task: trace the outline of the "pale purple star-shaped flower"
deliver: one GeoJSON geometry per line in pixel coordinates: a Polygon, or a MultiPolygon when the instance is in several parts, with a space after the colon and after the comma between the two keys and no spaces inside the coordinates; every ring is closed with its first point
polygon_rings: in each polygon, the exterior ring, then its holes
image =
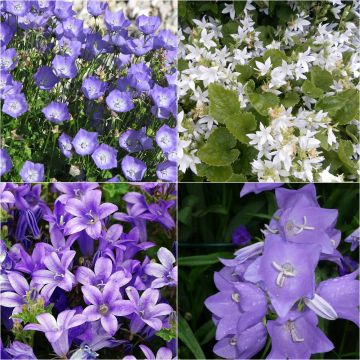
{"type": "Polygon", "coordinates": [[[114,168],[118,167],[117,166],[117,150],[110,146],[105,144],[101,144],[100,146],[96,148],[96,149],[91,156],[93,159],[97,167],[102,170],[106,170],[114,168]]]}
{"type": "Polygon", "coordinates": [[[45,107],[44,107],[42,111],[46,118],[48,120],[57,124],[58,124],[70,119],[70,115],[66,104],[59,102],[53,101],[50,103],[45,107]]]}
{"type": "Polygon", "coordinates": [[[40,182],[44,180],[44,165],[39,163],[34,163],[30,161],[26,160],[24,164],[20,171],[20,175],[23,181],[31,183],[32,182],[40,182]]]}
{"type": "Polygon", "coordinates": [[[84,129],[80,129],[73,139],[72,144],[77,154],[84,156],[87,155],[91,155],[95,150],[98,146],[98,133],[96,132],[91,132],[87,131],[84,129]]]}

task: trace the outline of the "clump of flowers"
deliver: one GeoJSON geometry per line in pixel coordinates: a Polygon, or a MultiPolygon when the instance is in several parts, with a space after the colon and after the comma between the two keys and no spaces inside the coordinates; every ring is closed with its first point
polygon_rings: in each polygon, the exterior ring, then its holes
{"type": "Polygon", "coordinates": [[[84,23],[73,10],[73,3],[69,1],[2,1],[0,11],[1,22],[0,27],[1,50],[0,61],[0,101],[2,122],[1,147],[5,157],[1,159],[1,174],[9,181],[50,181],[54,179],[62,181],[103,181],[109,179],[138,181],[153,180],[175,181],[177,175],[171,169],[176,166],[176,159],[163,151],[154,140],[159,129],[165,125],[174,129],[177,103],[175,82],[176,76],[175,60],[177,45],[176,37],[170,30],[162,29],[160,17],[141,15],[130,21],[126,17],[126,5],[123,10],[109,8],[107,2],[88,0],[87,5],[88,21],[84,23]],[[129,161],[124,160],[131,153],[135,163],[142,162],[142,171],[137,171],[131,165],[129,174],[129,161]],[[140,130],[149,140],[144,144],[129,135],[140,130]],[[29,177],[29,167],[33,173],[29,177]]]}
{"type": "MultiPolygon", "coordinates": [[[[229,359],[240,358],[251,358],[261,351],[270,336],[271,342],[271,350],[267,358],[272,359],[309,359],[313,354],[331,351],[335,347],[318,325],[319,317],[329,320],[347,319],[359,326],[359,298],[358,263],[353,272],[347,273],[345,265],[345,258],[337,249],[341,241],[342,235],[335,227],[338,215],[338,210],[322,208],[317,201],[316,190],[312,183],[297,190],[282,188],[280,183],[274,185],[278,208],[263,231],[264,240],[255,242],[236,251],[234,259],[222,260],[224,267],[221,271],[215,273],[214,278],[218,293],[209,297],[204,304],[213,314],[213,320],[216,326],[216,344],[213,351],[220,357],[229,359]],[[332,262],[339,266],[341,275],[330,279],[327,273],[321,271],[320,262],[332,262]]],[[[261,185],[245,184],[242,191],[241,196],[261,190],[261,185]]],[[[359,232],[357,230],[344,241],[355,244],[351,249],[355,250],[359,242],[359,232]]],[[[268,185],[263,190],[271,190],[268,185]]]]}
{"type": "Polygon", "coordinates": [[[0,244],[1,286],[0,298],[2,335],[1,346],[1,359],[24,359],[51,358],[54,353],[60,358],[72,359],[117,358],[140,358],[141,354],[162,353],[170,359],[175,357],[176,316],[175,309],[177,278],[177,267],[171,249],[175,240],[175,224],[174,217],[176,192],[173,186],[153,183],[125,188],[115,184],[99,185],[95,183],[61,183],[47,186],[24,184],[2,183],[0,188],[1,206],[1,231],[2,239],[0,244]]]}
{"type": "Polygon", "coordinates": [[[311,182],[329,182],[356,181],[359,175],[359,56],[357,51],[359,11],[359,3],[342,1],[276,1],[262,2],[248,1],[213,4],[207,3],[195,9],[188,5],[182,5],[179,10],[181,15],[179,62],[179,171],[188,178],[192,173],[210,181],[311,182]],[[194,13],[198,18],[187,18],[194,13]]]}

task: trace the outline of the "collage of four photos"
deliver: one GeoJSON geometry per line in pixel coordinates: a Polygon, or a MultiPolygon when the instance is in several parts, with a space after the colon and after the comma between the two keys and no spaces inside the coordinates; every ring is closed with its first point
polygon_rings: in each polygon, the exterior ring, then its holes
{"type": "Polygon", "coordinates": [[[360,82],[360,4],[358,0],[197,0],[0,0],[0,320],[1,324],[0,359],[35,360],[45,359],[78,360],[103,359],[146,360],[203,359],[359,359],[360,293],[359,289],[360,195],[360,82]]]}

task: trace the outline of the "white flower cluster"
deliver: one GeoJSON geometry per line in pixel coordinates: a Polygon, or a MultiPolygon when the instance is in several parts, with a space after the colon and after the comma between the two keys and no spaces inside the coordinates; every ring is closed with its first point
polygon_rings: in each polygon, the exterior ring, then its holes
{"type": "MultiPolygon", "coordinates": [[[[329,91],[324,92],[323,97],[331,96],[347,89],[360,89],[358,82],[360,71],[359,47],[360,41],[357,26],[352,22],[342,21],[342,11],[351,11],[359,18],[358,3],[346,9],[347,3],[340,0],[331,0],[331,11],[338,22],[317,24],[310,15],[301,10],[296,1],[288,2],[298,16],[287,24],[286,28],[278,26],[274,32],[273,41],[265,45],[253,19],[256,12],[268,13],[269,9],[256,7],[248,0],[241,16],[236,16],[234,4],[227,4],[222,12],[238,23],[237,33],[230,34],[235,41],[235,46],[223,46],[223,24],[210,16],[204,16],[201,20],[193,19],[194,26],[179,29],[180,42],[179,46],[180,72],[178,83],[179,111],[179,170],[185,173],[189,167],[196,175],[196,164],[202,163],[197,156],[197,151],[206,141],[215,128],[220,125],[209,114],[209,102],[208,85],[214,82],[237,92],[241,107],[248,112],[252,107],[245,90],[245,84],[237,79],[242,72],[237,71],[237,65],[250,65],[260,86],[262,92],[282,96],[294,91],[300,97],[298,106],[285,108],[282,104],[268,108],[269,122],[264,123],[260,122],[257,131],[247,135],[250,140],[249,144],[257,150],[257,156],[252,162],[252,172],[258,181],[336,181],[353,180],[350,175],[345,179],[343,174],[333,174],[321,151],[325,142],[327,150],[337,151],[339,144],[337,135],[338,125],[327,112],[314,110],[318,100],[302,92],[301,83],[309,78],[309,73],[315,65],[332,74],[332,83],[329,91]],[[275,67],[270,56],[264,61],[260,59],[268,49],[277,49],[290,54],[275,67]]],[[[359,160],[359,145],[353,145],[352,160],[359,160]]],[[[359,120],[353,119],[352,124],[359,127],[359,120]]]]}

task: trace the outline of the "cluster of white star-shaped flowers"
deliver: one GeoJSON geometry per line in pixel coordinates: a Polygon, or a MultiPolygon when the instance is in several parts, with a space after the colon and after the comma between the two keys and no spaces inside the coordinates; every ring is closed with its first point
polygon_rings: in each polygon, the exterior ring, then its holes
{"type": "MultiPolygon", "coordinates": [[[[256,149],[256,155],[251,160],[251,179],[255,181],[277,182],[300,181],[339,182],[356,180],[358,173],[344,174],[336,168],[326,154],[338,152],[340,142],[340,134],[345,128],[328,112],[318,108],[319,97],[317,91],[321,91],[321,100],[349,89],[359,90],[360,61],[359,52],[360,39],[356,23],[343,20],[350,11],[359,19],[359,1],[348,6],[347,1],[331,0],[332,21],[317,23],[313,17],[301,9],[296,1],[287,2],[297,16],[284,25],[275,27],[272,41],[265,44],[257,28],[256,17],[269,14],[269,7],[259,7],[251,1],[247,2],[241,14],[236,14],[233,4],[226,3],[221,13],[238,24],[236,32],[228,34],[220,20],[208,15],[193,20],[193,26],[179,28],[179,46],[178,50],[179,64],[178,94],[179,102],[178,129],[179,133],[178,152],[179,169],[183,174],[190,170],[197,175],[197,166],[202,163],[197,153],[217,127],[222,126],[210,114],[210,103],[208,86],[213,83],[220,84],[226,89],[236,91],[241,108],[245,111],[254,111],[246,89],[248,83],[240,80],[243,66],[250,65],[257,88],[263,93],[271,93],[279,97],[295,97],[294,106],[286,106],[281,102],[267,108],[267,116],[257,117],[257,129],[246,135],[249,140],[248,145],[256,149]],[[329,86],[319,89],[309,82],[310,73],[316,69],[331,75],[329,86]],[[262,56],[270,49],[279,50],[288,55],[274,63],[270,55],[265,61],[262,56]],[[234,40],[230,45],[224,45],[224,32],[234,40]]],[[[353,118],[347,123],[353,130],[350,154],[347,147],[346,158],[350,161],[359,164],[360,150],[356,133],[360,128],[359,118],[353,118]]]]}

